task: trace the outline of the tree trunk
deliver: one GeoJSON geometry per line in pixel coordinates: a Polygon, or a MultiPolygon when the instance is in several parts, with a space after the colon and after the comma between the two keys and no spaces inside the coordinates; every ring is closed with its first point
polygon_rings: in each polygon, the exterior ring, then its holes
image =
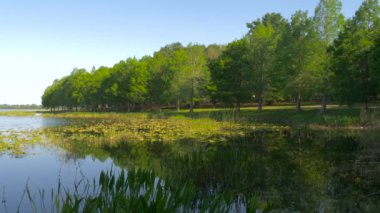
{"type": "Polygon", "coordinates": [[[194,83],[192,79],[191,83],[191,87],[190,98],[190,113],[193,113],[194,109],[193,111],[194,105],[193,100],[194,96],[193,98],[194,94],[194,83]]]}
{"type": "Polygon", "coordinates": [[[296,103],[296,112],[301,112],[302,108],[301,110],[301,96],[300,91],[297,96],[296,103]]]}
{"type": "Polygon", "coordinates": [[[177,107],[177,112],[181,111],[180,110],[180,100],[181,99],[177,98],[176,109],[177,107]]]}
{"type": "Polygon", "coordinates": [[[366,114],[370,111],[369,110],[368,99],[365,103],[365,106],[364,110],[366,114]]]}
{"type": "Polygon", "coordinates": [[[194,109],[192,108],[194,108],[193,103],[193,99],[191,96],[190,104],[190,108],[189,112],[192,113],[193,113],[194,109]]]}
{"type": "Polygon", "coordinates": [[[262,62],[259,73],[259,79],[257,95],[258,97],[258,112],[260,112],[261,113],[263,109],[263,95],[264,87],[263,89],[264,81],[263,83],[264,79],[263,74],[264,70],[264,66],[263,62],[262,62]]]}
{"type": "Polygon", "coordinates": [[[321,107],[321,112],[319,113],[324,114],[325,114],[327,109],[327,94],[328,86],[327,71],[325,71],[324,76],[325,74],[324,78],[323,87],[323,93],[321,107]]]}
{"type": "Polygon", "coordinates": [[[258,112],[260,112],[261,113],[263,109],[263,100],[261,92],[259,95],[258,93],[258,112]]]}
{"type": "Polygon", "coordinates": [[[327,107],[327,91],[324,91],[323,95],[322,100],[321,112],[320,112],[322,115],[326,113],[327,107]]]}
{"type": "Polygon", "coordinates": [[[236,104],[235,108],[235,112],[239,113],[240,111],[241,106],[240,101],[237,101],[236,104]]]}
{"type": "Polygon", "coordinates": [[[215,110],[216,106],[216,101],[214,99],[212,102],[212,106],[215,110]]]}

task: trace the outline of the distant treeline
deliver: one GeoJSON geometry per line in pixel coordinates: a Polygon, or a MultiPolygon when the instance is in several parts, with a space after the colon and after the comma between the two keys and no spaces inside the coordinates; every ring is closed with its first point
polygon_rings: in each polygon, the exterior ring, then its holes
{"type": "Polygon", "coordinates": [[[380,90],[380,9],[378,0],[365,0],[352,18],[346,19],[341,12],[343,4],[338,0],[320,0],[312,17],[306,11],[296,11],[288,20],[278,13],[268,13],[260,19],[247,24],[248,30],[245,36],[226,45],[208,45],[191,44],[184,46],[179,43],[170,44],[162,48],[151,56],[145,56],[140,59],[130,58],[123,60],[111,67],[102,67],[88,71],[84,69],[74,69],[71,74],[56,81],[44,91],[42,98],[42,106],[55,110],[83,110],[100,111],[104,110],[121,111],[141,110],[148,107],[177,106],[188,106],[191,112],[196,103],[222,104],[239,109],[242,103],[256,102],[260,111],[264,104],[285,101],[295,103],[297,111],[301,110],[301,100],[321,100],[321,112],[325,112],[327,100],[333,100],[343,104],[368,103],[378,98],[380,90]]]}
{"type": "Polygon", "coordinates": [[[4,104],[0,104],[0,109],[40,109],[44,108],[40,105],[33,104],[19,105],[12,105],[4,104]]]}

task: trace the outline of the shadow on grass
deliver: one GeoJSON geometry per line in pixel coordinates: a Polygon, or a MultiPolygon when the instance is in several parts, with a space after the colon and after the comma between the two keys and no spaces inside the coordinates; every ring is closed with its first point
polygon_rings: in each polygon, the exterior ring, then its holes
{"type": "Polygon", "coordinates": [[[300,112],[295,112],[294,109],[288,108],[279,108],[265,109],[260,114],[256,109],[250,108],[242,108],[240,112],[234,112],[233,110],[225,109],[217,109],[215,110],[211,109],[195,110],[195,112],[191,113],[183,111],[179,112],[170,111],[166,111],[159,113],[149,113],[148,118],[163,118],[161,117],[179,118],[183,117],[196,119],[209,118],[217,121],[228,122],[249,123],[247,124],[258,123],[262,123],[278,125],[301,126],[307,126],[311,124],[329,126],[356,126],[360,124],[360,108],[350,108],[340,107],[328,109],[327,113],[321,115],[319,109],[311,108],[307,108],[300,112]]]}

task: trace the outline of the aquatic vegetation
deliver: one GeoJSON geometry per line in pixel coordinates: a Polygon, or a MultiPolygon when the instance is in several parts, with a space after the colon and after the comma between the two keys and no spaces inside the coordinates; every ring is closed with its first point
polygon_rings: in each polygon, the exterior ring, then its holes
{"type": "MultiPolygon", "coordinates": [[[[121,171],[118,175],[112,171],[101,172],[99,178],[95,179],[91,182],[81,181],[75,184],[74,190],[70,191],[59,183],[56,189],[52,189],[50,197],[53,210],[59,212],[158,212],[224,212],[239,211],[250,212],[258,210],[267,210],[268,206],[265,202],[255,197],[249,198],[242,196],[233,196],[229,194],[212,195],[201,198],[197,196],[194,186],[190,183],[173,184],[167,179],[165,180],[156,176],[154,172],[142,170],[121,171]]],[[[39,203],[44,201],[43,197],[38,201],[32,198],[30,189],[26,188],[24,196],[28,198],[32,209],[37,210],[40,205],[44,207],[48,205],[39,203]]],[[[41,197],[45,194],[42,190],[41,197]]]]}
{"type": "Polygon", "coordinates": [[[206,199],[210,196],[232,196],[236,201],[240,199],[246,200],[256,199],[265,204],[266,208],[276,210],[318,210],[321,201],[326,203],[326,210],[344,209],[342,203],[351,201],[352,205],[345,204],[351,209],[365,208],[375,209],[380,203],[376,201],[377,195],[365,197],[376,192],[380,184],[377,178],[379,171],[377,153],[379,149],[376,144],[376,134],[373,132],[373,138],[365,138],[370,134],[357,131],[326,132],[322,130],[312,131],[301,129],[299,130],[286,130],[277,132],[259,131],[246,132],[243,136],[224,137],[225,142],[215,138],[215,142],[198,142],[194,140],[169,142],[150,142],[126,141],[115,143],[99,142],[99,144],[90,141],[86,142],[79,140],[67,140],[60,143],[61,147],[80,156],[91,156],[102,159],[111,158],[117,166],[131,170],[142,168],[148,171],[152,171],[161,178],[165,179],[173,188],[180,188],[185,183],[194,186],[195,196],[199,199],[206,199]],[[368,141],[368,143],[361,143],[365,148],[358,145],[358,135],[363,135],[362,141],[368,141]],[[360,204],[355,204],[355,195],[362,200],[360,204]]]}
{"type": "Polygon", "coordinates": [[[0,146],[4,153],[12,153],[10,149],[24,151],[29,147],[41,143],[47,146],[59,147],[63,155],[79,160],[92,159],[103,161],[112,161],[112,165],[125,169],[124,180],[119,180],[120,174],[104,172],[92,182],[81,182],[82,187],[78,187],[79,182],[69,186],[70,190],[55,190],[52,199],[57,210],[80,212],[86,208],[90,211],[134,210],[145,207],[148,212],[158,210],[167,212],[188,211],[253,211],[257,209],[279,211],[306,211],[311,209],[317,211],[323,202],[325,211],[338,211],[347,207],[351,210],[355,211],[376,209],[379,205],[377,192],[380,184],[378,177],[380,175],[376,129],[346,128],[356,121],[356,111],[332,112],[321,117],[312,109],[305,110],[296,117],[294,126],[289,124],[287,116],[292,116],[294,112],[275,109],[263,112],[260,116],[253,111],[243,109],[239,115],[234,115],[218,110],[196,112],[191,115],[185,112],[141,113],[122,114],[112,113],[69,113],[47,114],[43,116],[64,118],[64,125],[45,128],[37,131],[7,131],[0,134],[0,146]],[[272,114],[283,115],[283,120],[276,123],[272,114]],[[134,174],[136,182],[129,182],[128,177],[129,173],[134,174]],[[116,188],[116,182],[122,183],[126,187],[116,188]],[[161,199],[155,200],[160,187],[161,199]],[[181,191],[187,195],[182,197],[181,191]],[[103,183],[99,182],[101,175],[103,183]]]}
{"type": "Polygon", "coordinates": [[[195,140],[198,142],[210,143],[227,141],[230,137],[243,136],[248,132],[256,131],[279,132],[290,129],[288,126],[265,123],[241,123],[228,120],[221,121],[212,117],[187,117],[180,114],[172,115],[165,113],[134,113],[128,114],[106,113],[60,113],[58,114],[46,114],[50,117],[55,115],[62,118],[70,119],[70,125],[54,127],[45,129],[46,134],[58,136],[65,140],[75,140],[87,142],[92,142],[95,144],[110,144],[123,142],[127,141],[132,142],[161,142],[188,141],[195,140]]]}
{"type": "Polygon", "coordinates": [[[86,141],[100,139],[110,143],[124,141],[140,141],[144,142],[149,141],[163,141],[168,142],[183,139],[196,139],[200,141],[207,141],[208,137],[215,135],[243,134],[241,127],[237,124],[231,124],[223,123],[207,119],[201,119],[197,120],[187,119],[182,120],[174,119],[162,119],[132,118],[127,120],[104,120],[106,119],[91,120],[82,124],[58,127],[51,128],[47,128],[46,132],[60,135],[66,138],[75,139],[80,139],[86,141]]]}
{"type": "Polygon", "coordinates": [[[0,132],[0,154],[2,154],[7,153],[11,155],[20,157],[26,153],[25,149],[26,150],[27,148],[36,144],[43,144],[45,143],[42,132],[38,130],[27,130],[23,131],[10,130],[6,131],[0,132]]]}
{"type": "Polygon", "coordinates": [[[360,108],[349,108],[345,107],[331,106],[327,113],[323,115],[320,114],[320,110],[314,106],[306,106],[303,111],[298,113],[294,111],[293,107],[289,106],[269,106],[264,108],[263,112],[259,113],[256,108],[242,108],[240,112],[237,113],[229,109],[197,109],[192,113],[185,111],[178,112],[171,110],[165,110],[161,112],[131,113],[89,113],[83,112],[61,113],[44,113],[43,116],[49,117],[91,119],[123,120],[136,119],[159,119],[180,120],[188,122],[191,120],[200,120],[205,119],[209,121],[211,120],[221,122],[227,124],[238,124],[244,126],[254,126],[259,128],[266,127],[294,127],[292,128],[304,127],[318,129],[326,127],[329,128],[347,128],[352,129],[361,127],[363,122],[363,117],[360,112],[360,108]]]}

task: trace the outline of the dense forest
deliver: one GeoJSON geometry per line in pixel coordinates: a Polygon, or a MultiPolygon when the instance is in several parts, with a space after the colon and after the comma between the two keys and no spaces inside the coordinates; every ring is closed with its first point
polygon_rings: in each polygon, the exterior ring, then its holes
{"type": "Polygon", "coordinates": [[[55,81],[45,91],[42,97],[43,106],[52,110],[122,111],[138,111],[148,108],[175,107],[189,107],[191,112],[198,103],[219,104],[240,110],[240,104],[256,102],[258,106],[258,111],[262,110],[263,105],[279,102],[291,102],[295,104],[297,112],[301,110],[302,101],[317,100],[321,102],[321,113],[325,112],[328,100],[351,106],[356,103],[362,103],[366,106],[380,97],[380,8],[378,0],[364,0],[352,18],[345,18],[342,13],[342,3],[338,0],[320,0],[313,15],[309,15],[307,11],[296,11],[288,20],[278,13],[267,13],[262,18],[247,24],[247,32],[243,38],[233,41],[226,45],[211,45],[189,44],[185,46],[179,43],[168,44],[150,56],[123,60],[111,67],[94,68],[90,71],[83,69],[74,69],[71,74],[55,81]]]}

